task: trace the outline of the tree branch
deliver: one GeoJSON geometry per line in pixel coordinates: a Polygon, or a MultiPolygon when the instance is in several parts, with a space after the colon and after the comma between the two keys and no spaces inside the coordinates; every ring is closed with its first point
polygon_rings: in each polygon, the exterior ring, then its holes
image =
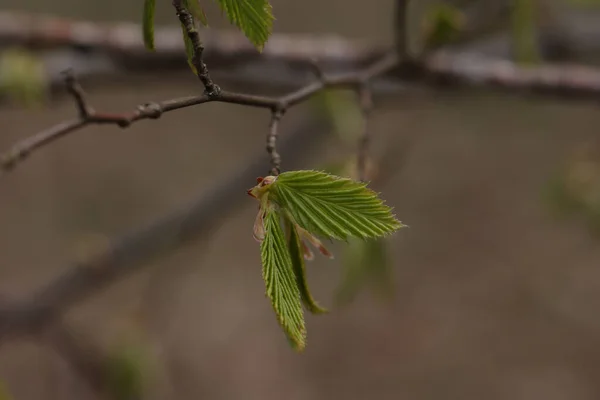
{"type": "Polygon", "coordinates": [[[277,151],[276,147],[276,143],[278,136],[278,129],[279,123],[283,115],[284,110],[274,110],[272,113],[270,126],[269,128],[269,132],[267,136],[267,142],[266,149],[271,159],[271,164],[272,168],[270,174],[270,175],[275,176],[279,175],[281,171],[281,159],[280,155],[277,151]]]}
{"type": "MultiPolygon", "coordinates": [[[[156,52],[147,52],[144,48],[139,26],[132,24],[117,24],[105,25],[81,21],[73,21],[44,16],[36,16],[0,12],[0,42],[27,44],[33,47],[73,46],[96,50],[92,53],[73,51],[61,53],[46,60],[46,55],[40,58],[46,65],[51,83],[62,90],[62,79],[58,71],[77,65],[78,76],[107,76],[116,72],[148,70],[159,67],[163,70],[186,69],[185,63],[181,62],[184,49],[181,39],[181,29],[166,27],[156,29],[156,52]]],[[[338,71],[355,70],[383,56],[386,51],[376,44],[346,40],[338,37],[326,36],[313,37],[304,35],[273,34],[262,53],[258,53],[242,35],[231,31],[202,30],[203,43],[208,47],[202,54],[223,73],[233,62],[237,67],[228,73],[228,78],[244,84],[250,83],[257,87],[280,86],[295,88],[304,83],[309,75],[310,60],[317,59],[324,69],[338,71]],[[250,70],[247,62],[257,62],[260,73],[250,70]]],[[[429,85],[451,81],[455,84],[491,85],[512,90],[531,88],[558,95],[564,94],[587,97],[600,95],[600,70],[573,65],[550,65],[540,68],[520,68],[507,61],[456,49],[436,51],[420,60],[416,69],[405,68],[397,74],[381,75],[372,81],[374,94],[395,92],[404,82],[429,85]]]]}
{"type": "Polygon", "coordinates": [[[173,99],[157,103],[149,103],[138,106],[135,111],[118,114],[98,113],[88,106],[82,90],[74,89],[79,87],[71,73],[67,75],[67,86],[71,94],[75,99],[79,113],[79,119],[61,123],[46,130],[40,132],[12,146],[7,152],[0,156],[0,166],[2,170],[8,171],[34,151],[80,129],[92,124],[112,124],[125,128],[138,121],[146,119],[155,119],[168,112],[210,102],[218,102],[235,104],[267,109],[284,113],[287,109],[304,101],[325,88],[340,87],[355,87],[376,76],[383,74],[394,67],[398,61],[394,53],[388,53],[367,68],[350,73],[337,74],[327,77],[280,97],[273,97],[231,92],[220,90],[216,93],[173,99]]]}
{"type": "Polygon", "coordinates": [[[192,16],[189,11],[184,8],[182,0],[173,0],[172,3],[176,11],[176,14],[185,30],[186,34],[192,45],[193,51],[193,57],[192,62],[196,70],[196,73],[205,88],[205,94],[210,98],[217,96],[221,90],[211,79],[207,67],[203,60],[204,48],[202,44],[192,16]]]}

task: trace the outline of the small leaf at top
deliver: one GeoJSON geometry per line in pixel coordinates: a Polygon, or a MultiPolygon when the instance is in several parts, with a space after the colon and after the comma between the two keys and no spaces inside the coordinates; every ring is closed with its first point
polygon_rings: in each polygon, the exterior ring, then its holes
{"type": "Polygon", "coordinates": [[[219,5],[227,15],[231,23],[235,24],[254,45],[260,52],[270,36],[274,19],[271,6],[268,0],[218,0],[219,5]]]}
{"type": "Polygon", "coordinates": [[[312,234],[317,234],[330,239],[347,240],[349,236],[364,239],[385,236],[405,226],[395,218],[390,207],[386,206],[376,193],[367,187],[364,183],[318,171],[306,170],[283,172],[269,187],[270,199],[277,203],[292,220],[312,234]]]}
{"type": "Polygon", "coordinates": [[[262,272],[266,287],[266,293],[270,300],[279,322],[294,348],[300,351],[305,347],[306,330],[300,294],[290,255],[280,223],[280,217],[273,207],[265,209],[264,222],[264,239],[261,243],[262,272]]]}
{"type": "Polygon", "coordinates": [[[154,39],[154,30],[155,10],[156,0],[144,0],[143,19],[143,36],[145,47],[149,50],[155,50],[154,39]]]}
{"type": "Polygon", "coordinates": [[[196,19],[204,26],[208,26],[208,21],[205,13],[198,0],[184,0],[184,6],[192,15],[196,19]]]}
{"type": "Polygon", "coordinates": [[[309,289],[306,276],[305,261],[305,253],[301,239],[293,223],[286,221],[287,229],[288,233],[289,249],[293,267],[302,300],[306,308],[313,314],[320,314],[327,313],[326,309],[321,307],[314,299],[309,289]]]}

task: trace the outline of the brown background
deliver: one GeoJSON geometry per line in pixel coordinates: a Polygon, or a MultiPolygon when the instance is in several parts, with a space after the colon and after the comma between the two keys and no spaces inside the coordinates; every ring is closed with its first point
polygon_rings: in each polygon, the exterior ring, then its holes
{"type": "MultiPolygon", "coordinates": [[[[408,228],[393,238],[396,296],[387,304],[366,291],[353,304],[324,317],[308,317],[308,346],[304,354],[295,354],[289,348],[264,297],[257,246],[250,234],[256,207],[250,200],[223,223],[210,239],[189,245],[78,307],[68,317],[73,327],[109,349],[142,335],[157,361],[155,376],[148,384],[148,398],[259,399],[440,399],[583,400],[600,398],[600,347],[600,243],[578,222],[555,222],[542,206],[541,191],[545,181],[574,145],[597,134],[600,118],[596,104],[453,90],[389,101],[377,108],[372,117],[377,146],[398,144],[408,136],[414,140],[405,165],[380,189],[408,228]]],[[[267,112],[212,103],[170,114],[157,121],[142,122],[125,131],[110,127],[91,127],[39,152],[2,182],[0,201],[0,287],[7,295],[24,295],[55,276],[80,255],[83,244],[118,235],[184,204],[261,150],[268,120],[267,112]]],[[[391,0],[374,2],[339,0],[273,1],[277,32],[337,33],[389,43],[391,0]]],[[[16,400],[89,397],[86,388],[53,351],[35,342],[20,341],[5,344],[0,351],[0,376],[16,400]]],[[[121,110],[142,102],[189,94],[196,83],[191,76],[171,81],[165,74],[89,89],[90,97],[98,109],[121,110]]],[[[141,2],[61,0],[52,2],[3,0],[0,6],[101,20],[138,19],[141,2]]],[[[1,147],[74,114],[70,100],[62,99],[45,109],[27,110],[8,105],[0,109],[1,147]]],[[[340,262],[318,261],[310,268],[310,282],[317,297],[329,306],[340,276],[340,262]]],[[[290,128],[306,115],[299,109],[285,118],[283,127],[290,128]]],[[[169,4],[160,4],[161,22],[173,22],[169,4]]],[[[216,7],[208,7],[213,26],[224,27],[216,7]]]]}

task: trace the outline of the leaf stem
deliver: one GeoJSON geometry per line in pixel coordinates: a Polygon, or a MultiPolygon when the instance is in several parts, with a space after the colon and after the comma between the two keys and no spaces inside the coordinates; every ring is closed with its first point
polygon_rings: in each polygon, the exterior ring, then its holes
{"type": "Polygon", "coordinates": [[[278,129],[279,123],[286,109],[281,108],[273,109],[271,120],[269,127],[269,132],[267,136],[267,140],[266,149],[271,158],[271,163],[272,167],[269,175],[277,176],[281,173],[281,159],[280,155],[277,151],[276,144],[278,136],[278,129]]]}

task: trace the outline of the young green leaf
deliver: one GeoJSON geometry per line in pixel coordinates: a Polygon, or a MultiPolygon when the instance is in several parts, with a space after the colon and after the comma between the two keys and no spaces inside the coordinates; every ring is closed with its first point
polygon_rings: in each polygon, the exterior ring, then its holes
{"type": "Polygon", "coordinates": [[[280,223],[280,215],[273,207],[269,207],[265,210],[264,221],[264,238],[261,243],[261,256],[263,268],[262,272],[266,287],[266,293],[271,302],[280,324],[294,347],[299,351],[304,348],[306,332],[300,292],[296,280],[290,255],[280,223]]]}
{"type": "Polygon", "coordinates": [[[194,51],[193,45],[187,34],[185,27],[182,23],[181,25],[182,33],[185,46],[187,61],[192,71],[196,76],[197,74],[197,70],[193,63],[194,51]]]}
{"type": "Polygon", "coordinates": [[[155,50],[154,39],[154,30],[155,10],[156,0],[144,0],[143,17],[143,36],[145,47],[149,50],[155,50]]]}
{"type": "Polygon", "coordinates": [[[291,221],[286,221],[286,225],[288,233],[289,250],[296,279],[303,303],[310,312],[314,314],[320,314],[327,313],[326,309],[321,307],[314,299],[309,289],[306,276],[305,261],[305,251],[303,251],[301,239],[295,227],[291,221]]]}
{"type": "Polygon", "coordinates": [[[276,202],[293,221],[312,234],[317,234],[330,239],[347,240],[348,236],[364,239],[384,236],[404,227],[393,215],[391,208],[385,205],[375,192],[367,188],[365,183],[363,183],[318,171],[301,170],[285,172],[279,175],[269,190],[271,199],[276,202]]]}
{"type": "Polygon", "coordinates": [[[218,0],[219,5],[227,15],[231,23],[239,27],[245,35],[255,46],[260,52],[270,36],[274,19],[271,6],[268,0],[218,0]]]}
{"type": "Polygon", "coordinates": [[[198,0],[183,0],[184,7],[192,14],[192,16],[196,19],[204,26],[208,26],[208,21],[205,13],[198,0]]]}

